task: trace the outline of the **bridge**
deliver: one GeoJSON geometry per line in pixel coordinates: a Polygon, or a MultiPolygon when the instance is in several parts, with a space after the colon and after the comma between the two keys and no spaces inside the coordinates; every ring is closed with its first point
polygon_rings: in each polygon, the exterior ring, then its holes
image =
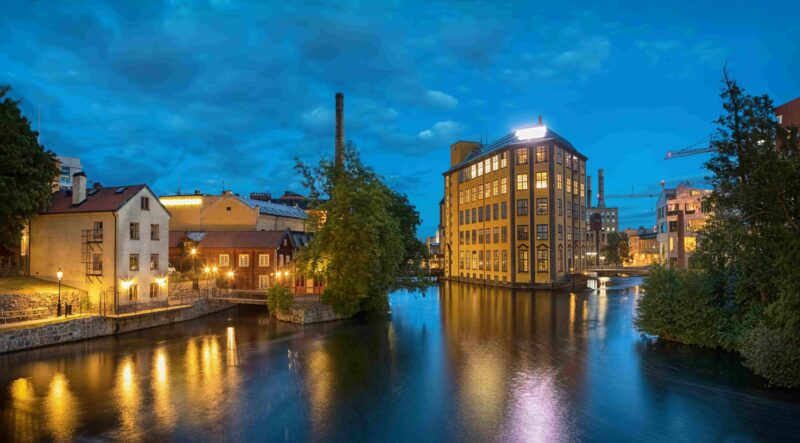
{"type": "Polygon", "coordinates": [[[585,271],[588,273],[595,273],[599,276],[618,276],[622,275],[635,276],[645,276],[649,274],[649,266],[632,267],[614,266],[591,266],[585,271]]]}
{"type": "MultiPolygon", "coordinates": [[[[234,290],[229,290],[221,289],[214,292],[207,297],[210,300],[218,301],[222,302],[239,304],[260,305],[267,306],[266,291],[262,290],[258,291],[234,290]]],[[[309,294],[294,294],[294,302],[319,302],[320,295],[309,294]]]]}

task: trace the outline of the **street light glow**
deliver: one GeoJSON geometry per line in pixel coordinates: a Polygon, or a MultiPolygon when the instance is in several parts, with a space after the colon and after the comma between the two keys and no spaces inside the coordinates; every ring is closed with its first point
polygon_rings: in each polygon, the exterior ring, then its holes
{"type": "Polygon", "coordinates": [[[61,268],[59,268],[56,274],[59,282],[61,281],[63,276],[63,272],[62,272],[61,268]]]}

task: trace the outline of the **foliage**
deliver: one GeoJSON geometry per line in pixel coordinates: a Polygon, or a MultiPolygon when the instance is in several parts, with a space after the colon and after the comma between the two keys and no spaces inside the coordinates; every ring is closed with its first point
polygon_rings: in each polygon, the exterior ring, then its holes
{"type": "Polygon", "coordinates": [[[0,86],[0,245],[12,248],[19,247],[20,234],[27,220],[45,207],[50,198],[53,180],[59,173],[55,155],[37,142],[38,133],[31,129],[29,120],[21,114],[18,103],[5,95],[12,89],[8,86],[0,86]]]}
{"type": "Polygon", "coordinates": [[[606,235],[606,245],[604,245],[603,252],[606,258],[606,262],[610,264],[619,265],[630,259],[629,244],[627,234],[623,232],[611,232],[606,235]]]}
{"type": "Polygon", "coordinates": [[[283,285],[275,284],[267,290],[267,303],[269,311],[274,314],[279,313],[289,313],[294,303],[294,297],[291,291],[283,285]]]}
{"type": "Polygon", "coordinates": [[[296,263],[302,273],[326,281],[322,301],[332,305],[336,312],[343,315],[352,315],[363,310],[387,307],[388,291],[399,286],[418,288],[423,285],[420,263],[426,257],[424,246],[416,237],[416,229],[420,222],[419,214],[405,196],[390,189],[372,169],[363,165],[354,146],[348,142],[345,151],[345,163],[342,170],[337,170],[332,163],[322,159],[318,167],[312,168],[298,161],[297,169],[302,173],[311,198],[320,202],[316,207],[325,218],[315,218],[313,222],[316,232],[311,242],[298,256],[296,263]],[[330,196],[327,201],[321,200],[324,195],[330,196]]]}
{"type": "Polygon", "coordinates": [[[747,95],[725,71],[722,94],[724,112],[717,121],[718,129],[711,142],[717,153],[705,164],[712,174],[713,192],[706,203],[713,211],[699,238],[698,248],[690,263],[693,269],[683,272],[656,270],[647,279],[645,296],[641,299],[637,324],[644,331],[682,342],[736,350],[744,356],[746,365],[775,385],[800,387],[800,240],[800,202],[795,184],[800,183],[800,151],[798,147],[797,128],[787,130],[777,122],[770,97],[747,95]]]}

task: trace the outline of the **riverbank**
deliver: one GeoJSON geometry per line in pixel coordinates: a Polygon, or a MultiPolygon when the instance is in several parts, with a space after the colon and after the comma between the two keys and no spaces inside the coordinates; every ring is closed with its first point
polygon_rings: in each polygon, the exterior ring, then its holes
{"type": "Polygon", "coordinates": [[[106,317],[95,315],[55,322],[47,322],[43,324],[0,331],[0,354],[77,341],[112,335],[117,335],[149,328],[177,323],[198,318],[213,313],[234,307],[233,304],[202,299],[198,299],[190,305],[128,316],[106,317]]]}

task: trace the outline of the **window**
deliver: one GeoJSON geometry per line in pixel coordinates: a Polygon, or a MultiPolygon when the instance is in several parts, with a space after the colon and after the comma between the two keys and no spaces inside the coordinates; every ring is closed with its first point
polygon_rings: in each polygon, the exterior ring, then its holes
{"type": "Polygon", "coordinates": [[[524,164],[528,163],[528,152],[527,148],[520,148],[516,150],[516,159],[517,159],[516,163],[519,164],[524,164]]]}
{"type": "Polygon", "coordinates": [[[151,299],[158,298],[159,296],[160,285],[156,282],[151,282],[150,285],[150,293],[149,295],[151,299]]]}
{"type": "Polygon", "coordinates": [[[491,221],[491,207],[490,205],[486,205],[485,208],[485,217],[486,221],[491,221]]]}
{"type": "Polygon", "coordinates": [[[128,288],[128,301],[134,301],[138,300],[138,284],[131,284],[128,288]]]}
{"type": "Polygon", "coordinates": [[[527,216],[528,214],[528,200],[526,199],[519,199],[521,200],[517,200],[517,215],[520,216],[527,216]]]}
{"type": "Polygon", "coordinates": [[[151,240],[157,241],[160,240],[160,226],[157,224],[151,224],[150,227],[150,234],[151,240]]]}
{"type": "Polygon", "coordinates": [[[494,180],[492,183],[492,192],[493,196],[495,196],[499,195],[499,182],[498,180],[494,180]]]}
{"type": "Polygon", "coordinates": [[[477,173],[479,177],[483,175],[484,171],[484,166],[483,162],[478,162],[477,165],[477,173]]]}
{"type": "Polygon", "coordinates": [[[558,272],[563,272],[563,247],[559,244],[558,249],[557,257],[558,267],[558,272]]]}
{"type": "Polygon", "coordinates": [[[484,255],[483,251],[479,251],[478,254],[478,269],[480,270],[484,270],[484,255]]]}
{"type": "Polygon", "coordinates": [[[460,231],[459,234],[459,244],[464,244],[464,235],[463,231],[460,231]]]}
{"type": "Polygon", "coordinates": [[[585,197],[585,185],[582,181],[580,184],[580,195],[581,197],[585,197]]]}
{"type": "Polygon", "coordinates": [[[135,222],[131,222],[130,225],[130,239],[134,240],[138,240],[140,238],[139,233],[139,223],[135,222]]]}
{"type": "Polygon", "coordinates": [[[473,178],[477,177],[477,166],[476,164],[472,164],[470,168],[470,177],[473,178]]]}
{"type": "Polygon", "coordinates": [[[477,254],[474,250],[472,253],[472,269],[478,269],[477,256],[477,254]]]}
{"type": "Polygon", "coordinates": [[[267,289],[269,286],[269,276],[267,275],[259,275],[258,278],[258,288],[261,289],[267,289]]]}
{"type": "Polygon", "coordinates": [[[478,198],[484,198],[484,187],[482,184],[478,186],[478,188],[477,192],[478,198]]]}
{"type": "Polygon", "coordinates": [[[507,165],[507,152],[504,152],[500,154],[500,166],[501,168],[505,168],[507,165]]]}
{"type": "Polygon", "coordinates": [[[547,215],[548,211],[548,203],[547,198],[537,198],[536,201],[536,213],[539,215],[547,215]]]}
{"type": "Polygon", "coordinates": [[[268,254],[259,254],[258,257],[258,266],[261,267],[269,267],[269,261],[270,255],[268,254]]]}
{"type": "Polygon", "coordinates": [[[238,257],[238,266],[241,267],[249,267],[249,263],[250,255],[248,254],[239,254],[238,257]]]}
{"type": "Polygon", "coordinates": [[[526,173],[524,174],[518,174],[516,178],[516,189],[519,190],[527,190],[528,188],[528,174],[526,173]]]}
{"type": "Polygon", "coordinates": [[[502,272],[507,272],[508,251],[504,250],[503,250],[501,254],[501,268],[502,272]]]}
{"type": "Polygon", "coordinates": [[[458,216],[458,225],[463,225],[464,220],[463,215],[463,211],[459,211],[458,216]]]}
{"type": "Polygon", "coordinates": [[[498,220],[499,218],[499,205],[496,203],[495,202],[492,206],[492,211],[493,215],[492,217],[494,220],[498,220]]]}
{"type": "Polygon", "coordinates": [[[144,210],[148,210],[149,212],[149,201],[150,201],[149,197],[141,197],[140,199],[141,209],[144,210]]]}
{"type": "Polygon", "coordinates": [[[508,188],[507,181],[508,181],[507,177],[503,177],[502,179],[501,177],[501,184],[500,188],[501,194],[506,194],[508,190],[508,188]]]}
{"type": "Polygon", "coordinates": [[[129,270],[132,271],[139,271],[139,255],[137,254],[130,254],[129,257],[129,270]]]}
{"type": "Polygon", "coordinates": [[[547,247],[542,247],[537,250],[537,272],[549,272],[549,256],[547,247]]]}
{"type": "Polygon", "coordinates": [[[495,172],[496,171],[499,169],[499,157],[500,156],[496,155],[492,157],[492,168],[495,172]]]}
{"type": "Polygon", "coordinates": [[[525,273],[529,272],[529,261],[528,252],[527,248],[521,247],[523,248],[518,249],[517,264],[518,272],[525,273]]]}
{"type": "Polygon", "coordinates": [[[558,199],[557,202],[558,216],[563,216],[563,203],[562,199],[558,199]]]}
{"type": "Polygon", "coordinates": [[[478,244],[483,244],[484,232],[484,230],[483,229],[479,229],[478,231],[477,229],[478,240],[478,244]]]}
{"type": "Polygon", "coordinates": [[[463,191],[459,191],[458,198],[459,196],[459,205],[460,205],[464,203],[464,193],[463,191]]]}
{"type": "Polygon", "coordinates": [[[579,191],[578,183],[579,182],[575,179],[572,180],[573,184],[573,192],[576,196],[577,195],[579,191]]]}
{"type": "Polygon", "coordinates": [[[468,189],[464,191],[465,193],[465,203],[469,203],[471,200],[470,189],[468,189]]]}
{"type": "Polygon", "coordinates": [[[479,207],[478,210],[478,222],[482,222],[483,220],[483,215],[484,209],[483,207],[479,207]]]}
{"type": "Polygon", "coordinates": [[[504,226],[502,227],[501,228],[501,242],[506,243],[507,241],[507,228],[508,227],[504,226]]]}
{"type": "Polygon", "coordinates": [[[566,181],[566,192],[567,194],[571,194],[572,192],[572,180],[569,178],[567,178],[566,181]]]}
{"type": "Polygon", "coordinates": [[[477,212],[476,208],[472,208],[471,211],[471,217],[472,223],[475,223],[477,220],[477,212]]]}
{"type": "Polygon", "coordinates": [[[495,272],[499,271],[499,251],[495,250],[493,253],[494,263],[493,269],[495,272]]]}
{"type": "Polygon", "coordinates": [[[226,211],[230,211],[232,210],[231,206],[227,206],[226,209],[226,211]]]}
{"type": "Polygon", "coordinates": [[[493,242],[495,243],[499,243],[500,239],[499,232],[500,231],[498,227],[494,227],[492,231],[493,237],[493,242]]]}
{"type": "Polygon", "coordinates": [[[571,168],[571,156],[569,153],[565,153],[566,164],[566,168],[571,168]]]}
{"type": "Polygon", "coordinates": [[[536,188],[539,189],[546,189],[548,185],[547,180],[547,172],[537,172],[536,175],[536,188]]]}
{"type": "Polygon", "coordinates": [[[471,197],[472,201],[477,201],[478,197],[477,191],[477,187],[472,187],[471,190],[471,197]]]}
{"type": "Polygon", "coordinates": [[[94,273],[102,273],[102,261],[103,257],[102,254],[93,254],[92,257],[92,271],[94,271],[94,273]]]}
{"type": "Polygon", "coordinates": [[[490,173],[492,170],[491,160],[490,158],[486,158],[484,162],[484,169],[486,174],[490,173]]]}
{"type": "Polygon", "coordinates": [[[477,242],[476,230],[472,230],[471,233],[471,242],[472,244],[476,244],[477,242]]]}
{"type": "Polygon", "coordinates": [[[562,180],[563,182],[563,177],[561,173],[558,173],[556,177],[557,179],[556,186],[558,190],[561,190],[563,186],[562,180]]]}
{"type": "Polygon", "coordinates": [[[504,201],[500,203],[501,213],[501,219],[506,219],[507,217],[507,202],[504,201]]]}
{"type": "Polygon", "coordinates": [[[490,184],[488,183],[487,182],[484,188],[484,198],[490,198],[492,194],[490,184]]]}
{"type": "Polygon", "coordinates": [[[465,267],[467,270],[471,269],[471,263],[470,256],[469,252],[466,252],[465,267]]]}
{"type": "Polygon", "coordinates": [[[562,225],[558,225],[557,234],[557,238],[558,240],[562,240],[563,238],[563,227],[562,225]]]}
{"type": "Polygon", "coordinates": [[[536,227],[536,239],[539,240],[547,240],[548,238],[548,225],[546,224],[538,224],[536,227]]]}
{"type": "Polygon", "coordinates": [[[220,254],[219,257],[218,262],[219,266],[224,267],[228,267],[230,263],[229,262],[229,255],[227,254],[220,254]]]}
{"type": "Polygon", "coordinates": [[[464,215],[465,219],[464,224],[470,224],[470,209],[469,211],[468,209],[464,211],[464,215]]]}
{"type": "Polygon", "coordinates": [[[150,254],[150,270],[158,270],[159,268],[159,255],[157,254],[150,254]]]}
{"type": "Polygon", "coordinates": [[[517,240],[521,241],[525,241],[529,240],[529,235],[528,226],[526,225],[518,225],[517,228],[517,240]]]}
{"type": "Polygon", "coordinates": [[[562,162],[562,156],[563,152],[562,148],[558,147],[555,148],[556,156],[556,162],[559,164],[563,163],[562,162]]]}
{"type": "Polygon", "coordinates": [[[535,156],[535,160],[537,163],[542,162],[546,162],[547,160],[547,146],[538,146],[536,147],[535,156]]]}

